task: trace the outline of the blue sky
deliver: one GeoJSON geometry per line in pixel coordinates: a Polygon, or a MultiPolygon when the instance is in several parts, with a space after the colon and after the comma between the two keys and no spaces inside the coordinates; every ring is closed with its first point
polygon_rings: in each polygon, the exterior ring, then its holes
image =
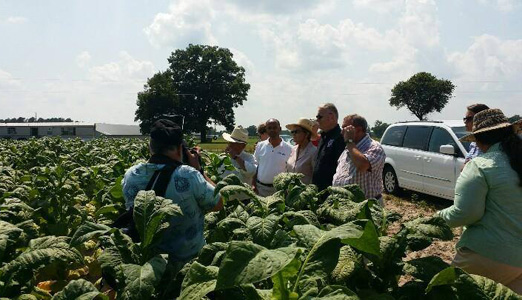
{"type": "Polygon", "coordinates": [[[136,95],[152,74],[166,69],[168,56],[176,49],[184,48],[190,43],[212,44],[231,49],[237,62],[247,70],[247,81],[252,85],[247,101],[236,112],[236,123],[245,126],[259,123],[271,117],[279,118],[284,125],[303,117],[313,117],[320,103],[334,102],[342,115],[356,113],[364,115],[371,124],[376,120],[390,122],[415,119],[406,109],[397,110],[388,105],[390,90],[396,83],[422,70],[452,81],[457,86],[454,96],[442,112],[429,115],[430,119],[462,119],[467,105],[478,102],[503,109],[506,115],[522,114],[522,0],[356,0],[346,1],[328,0],[244,1],[240,0],[116,1],[30,1],[0,0],[0,118],[24,116],[54,117],[61,116],[83,121],[130,124],[134,122],[136,95]]]}

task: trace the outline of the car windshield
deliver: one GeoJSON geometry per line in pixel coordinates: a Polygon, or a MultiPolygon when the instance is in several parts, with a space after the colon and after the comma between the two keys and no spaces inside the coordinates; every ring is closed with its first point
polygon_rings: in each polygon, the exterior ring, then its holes
{"type": "MultiPolygon", "coordinates": [[[[452,130],[459,139],[464,136],[470,133],[468,131],[467,133],[465,126],[460,126],[456,127],[451,127],[452,130]]],[[[464,147],[467,150],[465,151],[469,151],[470,142],[461,142],[464,147]]]]}

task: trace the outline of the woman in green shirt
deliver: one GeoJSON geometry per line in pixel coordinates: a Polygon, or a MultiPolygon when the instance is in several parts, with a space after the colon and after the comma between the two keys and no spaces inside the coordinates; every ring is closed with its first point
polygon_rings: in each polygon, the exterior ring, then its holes
{"type": "Polygon", "coordinates": [[[522,140],[517,135],[521,123],[511,125],[500,109],[488,109],[478,113],[474,116],[472,134],[462,138],[463,141],[475,141],[483,153],[466,164],[456,183],[454,205],[437,213],[452,227],[466,226],[457,246],[457,253],[452,264],[470,273],[484,276],[506,285],[516,292],[522,294],[522,140]]]}

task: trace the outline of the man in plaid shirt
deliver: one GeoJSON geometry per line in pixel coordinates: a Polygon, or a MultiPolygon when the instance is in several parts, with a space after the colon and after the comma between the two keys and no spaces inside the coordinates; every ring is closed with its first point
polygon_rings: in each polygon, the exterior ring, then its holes
{"type": "Polygon", "coordinates": [[[381,192],[383,191],[382,174],[386,156],[381,144],[371,139],[367,131],[368,126],[365,118],[356,114],[345,116],[342,126],[342,132],[346,147],[339,159],[335,174],[333,178],[333,186],[342,186],[350,184],[358,184],[364,192],[367,198],[373,198],[377,199],[380,205],[384,205],[381,192]]]}

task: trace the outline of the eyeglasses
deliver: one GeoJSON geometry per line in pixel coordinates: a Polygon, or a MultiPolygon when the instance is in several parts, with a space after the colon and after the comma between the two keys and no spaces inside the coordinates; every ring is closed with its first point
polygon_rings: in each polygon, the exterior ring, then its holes
{"type": "Polygon", "coordinates": [[[465,117],[464,116],[463,121],[466,123],[473,120],[473,116],[469,116],[471,117],[465,117]]]}
{"type": "Polygon", "coordinates": [[[299,130],[293,130],[289,132],[294,135],[303,131],[299,130]]]}
{"type": "Polygon", "coordinates": [[[320,115],[316,115],[316,119],[319,120],[323,118],[325,116],[320,115]]]}

